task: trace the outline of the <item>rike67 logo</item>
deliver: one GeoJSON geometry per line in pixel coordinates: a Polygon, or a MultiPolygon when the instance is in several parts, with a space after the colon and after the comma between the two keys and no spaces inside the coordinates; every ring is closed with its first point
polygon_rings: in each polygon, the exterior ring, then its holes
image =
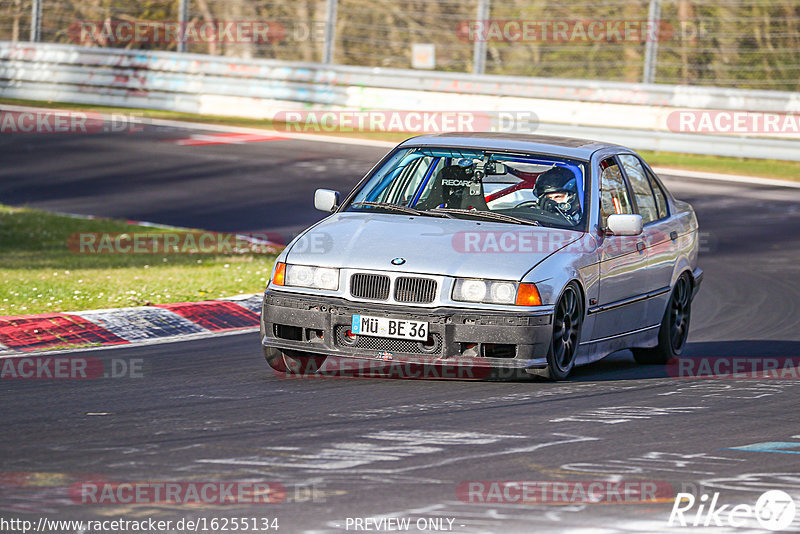
{"type": "Polygon", "coordinates": [[[754,506],[747,504],[719,505],[720,492],[716,492],[711,496],[704,494],[697,498],[692,493],[678,493],[675,500],[668,522],[669,526],[692,527],[754,527],[758,526],[771,531],[780,531],[789,529],[795,519],[796,511],[795,502],[789,494],[780,490],[769,490],[762,494],[757,500],[754,506]]]}

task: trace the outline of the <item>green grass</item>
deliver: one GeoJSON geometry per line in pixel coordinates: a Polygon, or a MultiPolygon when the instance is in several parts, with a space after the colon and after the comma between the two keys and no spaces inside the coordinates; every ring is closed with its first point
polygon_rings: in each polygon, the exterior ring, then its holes
{"type": "MultiPolygon", "coordinates": [[[[66,246],[71,235],[90,232],[163,234],[167,230],[131,225],[121,221],[102,219],[81,219],[30,209],[0,205],[0,315],[17,315],[195,301],[263,291],[276,256],[273,250],[246,249],[232,254],[175,253],[145,254],[120,253],[110,254],[76,253],[66,246]]],[[[173,232],[183,237],[189,232],[173,232]]]]}
{"type": "Polygon", "coordinates": [[[735,158],[664,152],[639,151],[643,158],[652,166],[730,174],[800,181],[800,162],[783,160],[735,158]]]}

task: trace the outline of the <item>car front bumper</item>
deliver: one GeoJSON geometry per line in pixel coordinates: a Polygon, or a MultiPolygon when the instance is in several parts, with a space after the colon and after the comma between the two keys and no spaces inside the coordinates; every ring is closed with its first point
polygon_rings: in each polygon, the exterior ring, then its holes
{"type": "Polygon", "coordinates": [[[546,367],[546,356],[551,339],[552,327],[552,310],[519,313],[442,307],[432,308],[393,306],[377,303],[358,303],[336,298],[325,298],[268,290],[264,296],[262,314],[262,344],[265,349],[292,350],[318,355],[399,362],[433,362],[457,365],[462,362],[472,365],[484,364],[488,366],[522,369],[540,369],[546,367]],[[354,339],[344,334],[350,329],[353,314],[360,314],[428,322],[431,343],[426,346],[420,342],[359,335],[354,339]]]}

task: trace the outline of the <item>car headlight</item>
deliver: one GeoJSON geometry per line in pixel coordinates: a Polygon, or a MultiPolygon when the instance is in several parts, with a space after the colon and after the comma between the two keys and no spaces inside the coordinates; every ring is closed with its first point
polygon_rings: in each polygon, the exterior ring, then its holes
{"type": "Polygon", "coordinates": [[[478,279],[457,279],[453,291],[453,299],[457,301],[470,302],[478,302],[500,304],[514,304],[516,298],[517,286],[516,282],[482,280],[478,279]]]}
{"type": "Polygon", "coordinates": [[[454,292],[454,299],[471,302],[481,302],[485,299],[487,292],[487,283],[481,280],[473,280],[457,280],[454,292]]]}
{"type": "Polygon", "coordinates": [[[276,270],[276,275],[273,279],[273,284],[297,287],[328,290],[338,290],[339,284],[339,269],[288,264],[280,264],[276,270]],[[281,281],[277,273],[284,272],[281,281]]]}
{"type": "Polygon", "coordinates": [[[496,281],[476,279],[456,279],[452,297],[455,301],[498,304],[506,304],[528,306],[534,306],[541,305],[541,300],[535,284],[504,281],[496,281]]]}

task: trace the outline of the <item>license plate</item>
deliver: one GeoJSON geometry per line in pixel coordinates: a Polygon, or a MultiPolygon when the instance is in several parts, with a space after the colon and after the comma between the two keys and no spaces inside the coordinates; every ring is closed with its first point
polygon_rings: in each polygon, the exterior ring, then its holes
{"type": "Polygon", "coordinates": [[[425,341],[428,337],[428,323],[420,321],[404,320],[381,317],[375,317],[363,315],[352,315],[351,333],[369,336],[383,337],[410,340],[425,341]]]}

